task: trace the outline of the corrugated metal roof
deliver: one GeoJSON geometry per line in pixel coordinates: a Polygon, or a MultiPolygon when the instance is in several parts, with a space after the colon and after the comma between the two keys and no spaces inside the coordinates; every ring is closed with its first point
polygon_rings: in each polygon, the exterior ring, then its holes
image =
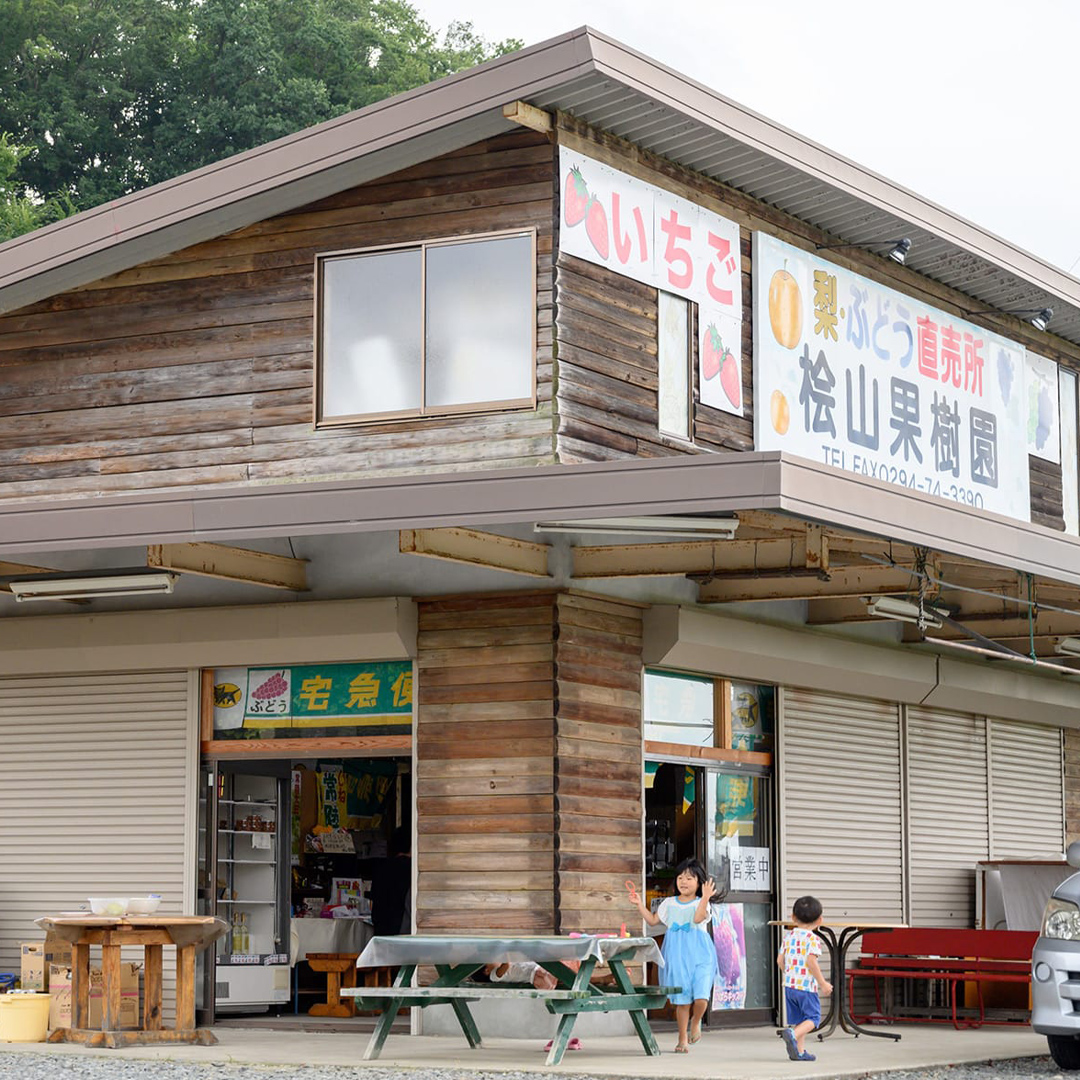
{"type": "Polygon", "coordinates": [[[907,267],[972,297],[972,309],[1055,308],[1051,333],[1080,345],[1080,281],[991,233],[595,31],[583,28],[540,44],[86,212],[0,246],[0,312],[7,311],[298,206],[343,189],[509,129],[500,107],[520,98],[549,111],[559,109],[769,204],[852,246],[907,235],[913,243],[907,267]]]}

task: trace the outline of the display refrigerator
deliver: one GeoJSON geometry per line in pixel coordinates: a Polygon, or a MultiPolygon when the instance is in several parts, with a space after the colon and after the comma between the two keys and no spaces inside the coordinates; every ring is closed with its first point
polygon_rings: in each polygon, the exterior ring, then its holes
{"type": "Polygon", "coordinates": [[[200,988],[200,1007],[211,1014],[265,1011],[285,1005],[291,1000],[289,941],[289,792],[287,770],[279,770],[276,763],[208,762],[204,768],[199,812],[202,840],[199,865],[199,913],[215,914],[229,924],[230,932],[220,939],[212,956],[207,950],[200,988]]]}

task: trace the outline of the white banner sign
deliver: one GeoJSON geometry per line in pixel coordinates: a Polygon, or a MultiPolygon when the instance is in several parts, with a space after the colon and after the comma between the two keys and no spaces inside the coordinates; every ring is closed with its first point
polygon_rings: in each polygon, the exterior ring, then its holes
{"type": "Polygon", "coordinates": [[[562,180],[561,251],[664,291],[680,296],[699,304],[699,383],[702,403],[735,415],[743,416],[741,337],[742,309],[739,225],[705,208],[566,148],[560,148],[560,173],[562,180]]]}
{"type": "Polygon", "coordinates": [[[1030,509],[1024,351],[1021,346],[760,232],[753,234],[755,450],[782,450],[848,471],[1029,522],[1030,509]]]}
{"type": "Polygon", "coordinates": [[[749,847],[741,847],[731,853],[730,876],[730,890],[739,892],[754,891],[768,892],[771,888],[771,869],[770,852],[769,848],[749,847]]]}
{"type": "Polygon", "coordinates": [[[1025,376],[1028,453],[1058,464],[1061,460],[1060,449],[1059,403],[1057,366],[1054,361],[1031,353],[1026,353],[1025,376]]]}

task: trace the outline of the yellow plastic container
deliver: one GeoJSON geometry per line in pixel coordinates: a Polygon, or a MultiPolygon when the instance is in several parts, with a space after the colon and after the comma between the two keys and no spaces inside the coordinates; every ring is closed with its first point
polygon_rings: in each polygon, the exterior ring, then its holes
{"type": "Polygon", "coordinates": [[[11,993],[0,996],[0,1041],[15,1042],[41,1042],[46,1040],[48,1028],[50,995],[46,993],[11,993]]]}

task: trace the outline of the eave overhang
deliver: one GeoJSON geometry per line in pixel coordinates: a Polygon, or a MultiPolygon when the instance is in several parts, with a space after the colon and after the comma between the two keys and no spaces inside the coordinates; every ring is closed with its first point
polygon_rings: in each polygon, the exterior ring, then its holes
{"type": "Polygon", "coordinates": [[[144,544],[214,541],[457,526],[489,527],[542,520],[670,514],[731,514],[751,510],[770,510],[804,520],[936,551],[1072,585],[1080,585],[1080,538],[963,506],[777,452],[622,461],[471,473],[191,491],[52,501],[48,504],[0,502],[0,555],[6,558],[29,552],[95,549],[144,544]]]}

